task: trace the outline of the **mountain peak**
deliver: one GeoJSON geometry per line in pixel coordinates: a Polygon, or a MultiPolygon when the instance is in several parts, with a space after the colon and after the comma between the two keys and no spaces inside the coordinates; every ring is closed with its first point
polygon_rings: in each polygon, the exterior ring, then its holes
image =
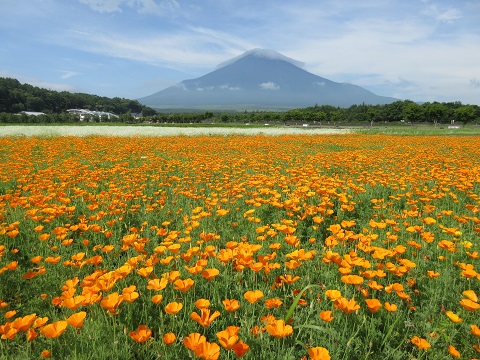
{"type": "Polygon", "coordinates": [[[287,57],[273,50],[261,49],[253,49],[223,63],[215,70],[198,78],[185,80],[175,85],[139,100],[143,104],[153,107],[174,108],[172,107],[191,108],[231,107],[243,109],[249,109],[262,107],[266,108],[287,109],[317,105],[347,106],[364,103],[371,104],[380,104],[391,103],[397,99],[378,96],[363,88],[350,84],[334,82],[311,73],[301,68],[302,63],[287,57]]]}
{"type": "Polygon", "coordinates": [[[271,60],[278,60],[287,62],[292,64],[298,67],[302,68],[304,67],[304,63],[288,57],[284,55],[273,50],[267,49],[256,48],[247,51],[242,54],[237,56],[222,63],[217,66],[217,69],[230,65],[234,63],[243,58],[251,56],[254,57],[263,58],[271,60]]]}

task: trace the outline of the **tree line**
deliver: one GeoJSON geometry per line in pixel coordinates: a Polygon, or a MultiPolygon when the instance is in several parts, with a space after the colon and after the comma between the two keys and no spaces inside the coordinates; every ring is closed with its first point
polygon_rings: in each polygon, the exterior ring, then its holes
{"type": "Polygon", "coordinates": [[[480,123],[480,107],[476,105],[466,105],[459,102],[433,102],[417,103],[410,100],[399,100],[389,104],[380,105],[359,104],[344,108],[327,105],[318,105],[281,112],[269,111],[218,112],[202,111],[159,112],[136,101],[117,97],[111,98],[81,93],[59,92],[40,88],[27,84],[21,84],[18,80],[10,78],[0,78],[0,123],[68,123],[80,121],[78,116],[65,111],[74,108],[108,112],[119,115],[119,118],[91,117],[91,121],[103,121],[131,123],[145,122],[158,123],[194,123],[209,122],[232,123],[281,123],[290,124],[294,123],[319,124],[358,123],[396,123],[400,122],[413,123],[423,122],[428,123],[480,123]],[[45,112],[40,116],[27,116],[21,111],[30,111],[45,112]],[[133,117],[132,113],[142,115],[133,117]]]}
{"type": "Polygon", "coordinates": [[[222,114],[218,116],[219,122],[231,122],[270,123],[282,122],[287,123],[326,124],[349,123],[377,123],[381,122],[394,123],[402,122],[407,123],[416,123],[420,122],[431,123],[480,123],[480,107],[476,105],[464,105],[460,102],[450,102],[446,103],[430,102],[419,104],[409,100],[400,100],[384,105],[372,105],[364,104],[351,106],[347,108],[343,108],[327,105],[315,106],[281,112],[261,112],[222,114]]]}
{"type": "MultiPolygon", "coordinates": [[[[27,84],[21,84],[17,79],[9,78],[0,78],[0,112],[5,113],[20,113],[23,111],[43,112],[48,115],[65,113],[67,109],[82,109],[107,112],[113,113],[118,115],[130,113],[140,113],[144,116],[150,116],[156,114],[155,110],[141,104],[138,101],[116,97],[112,98],[105,97],[83,93],[73,93],[65,91],[55,91],[41,88],[27,84]]],[[[60,120],[65,117],[60,117],[60,120]]]]}

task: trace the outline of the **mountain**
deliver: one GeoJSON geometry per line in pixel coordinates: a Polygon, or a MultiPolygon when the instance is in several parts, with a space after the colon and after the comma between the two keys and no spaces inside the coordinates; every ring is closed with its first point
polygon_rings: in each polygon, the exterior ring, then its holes
{"type": "Polygon", "coordinates": [[[348,107],[354,104],[387,104],[399,99],[379,96],[358,86],[346,83],[338,83],[313,74],[302,69],[301,63],[274,51],[262,49],[254,49],[219,65],[218,69],[198,78],[184,81],[146,97],[137,100],[148,106],[159,108],[213,108],[211,107],[244,109],[263,108],[296,108],[317,105],[330,105],[342,107],[348,107]]]}

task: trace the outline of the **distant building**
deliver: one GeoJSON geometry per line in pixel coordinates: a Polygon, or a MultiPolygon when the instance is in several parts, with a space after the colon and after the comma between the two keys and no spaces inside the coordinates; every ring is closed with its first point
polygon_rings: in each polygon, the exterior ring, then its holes
{"type": "Polygon", "coordinates": [[[92,118],[93,117],[97,117],[100,119],[104,116],[105,116],[109,119],[114,118],[118,118],[118,115],[112,114],[114,113],[99,111],[94,111],[83,109],[68,109],[67,112],[70,113],[79,115],[81,121],[87,120],[92,118]]]}

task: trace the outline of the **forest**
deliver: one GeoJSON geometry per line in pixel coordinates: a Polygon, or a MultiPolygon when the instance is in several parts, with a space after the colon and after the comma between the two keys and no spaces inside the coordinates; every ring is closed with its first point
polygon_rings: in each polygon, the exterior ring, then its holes
{"type": "Polygon", "coordinates": [[[419,103],[409,100],[400,100],[384,105],[361,104],[343,108],[327,105],[319,105],[286,111],[238,111],[182,110],[165,110],[153,109],[133,100],[116,97],[111,98],[83,93],[60,92],[41,88],[26,84],[21,84],[18,80],[11,78],[0,78],[0,123],[72,123],[81,121],[78,115],[67,113],[68,109],[83,109],[108,112],[118,115],[118,118],[92,117],[88,120],[93,122],[152,123],[197,123],[208,122],[231,123],[301,123],[321,125],[343,123],[418,123],[471,124],[480,123],[480,106],[464,104],[458,101],[452,102],[429,102],[419,103]],[[24,111],[43,112],[41,116],[27,116],[24,111]]]}

